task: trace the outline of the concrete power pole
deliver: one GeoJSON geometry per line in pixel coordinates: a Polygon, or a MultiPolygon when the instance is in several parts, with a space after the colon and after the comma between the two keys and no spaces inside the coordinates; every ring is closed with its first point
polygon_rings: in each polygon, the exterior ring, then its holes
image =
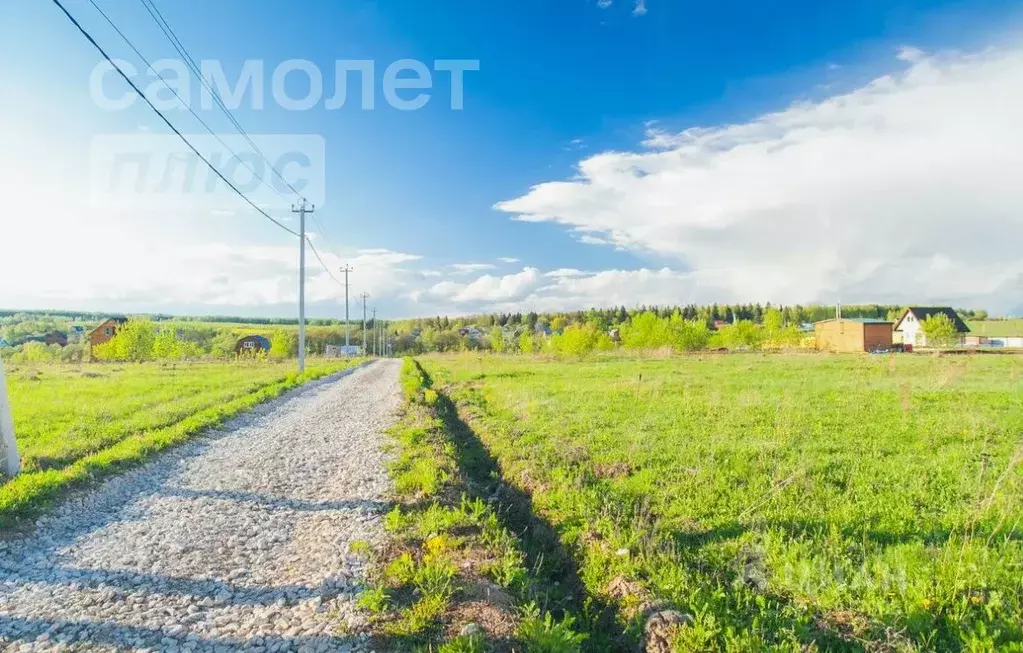
{"type": "Polygon", "coordinates": [[[353,269],[350,265],[346,264],[340,271],[344,272],[345,278],[344,287],[345,285],[345,341],[346,351],[350,344],[349,339],[349,272],[353,269]]]}
{"type": "Polygon", "coordinates": [[[377,308],[374,308],[372,312],[372,321],[374,334],[373,351],[375,356],[379,356],[378,339],[377,335],[378,331],[378,325],[376,317],[377,308]]]}
{"type": "Polygon", "coordinates": [[[20,470],[20,459],[18,454],[17,445],[13,428],[13,422],[7,392],[2,359],[0,359],[0,473],[10,477],[17,475],[20,470]]]}
{"type": "Polygon", "coordinates": [[[363,337],[362,342],[364,355],[368,355],[367,338],[367,313],[366,300],[369,298],[370,294],[364,291],[360,296],[363,301],[363,337]]]}
{"type": "Polygon", "coordinates": [[[298,207],[292,206],[292,212],[300,214],[300,249],[299,292],[299,319],[298,352],[298,370],[301,374],[305,369],[305,243],[305,215],[314,213],[315,205],[307,207],[304,197],[298,207]]]}

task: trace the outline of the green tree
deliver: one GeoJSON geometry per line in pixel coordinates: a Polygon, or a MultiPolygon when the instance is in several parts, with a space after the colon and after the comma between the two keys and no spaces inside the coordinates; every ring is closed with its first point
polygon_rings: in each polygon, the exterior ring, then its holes
{"type": "Polygon", "coordinates": [[[574,324],[567,326],[562,333],[553,335],[549,342],[549,348],[557,354],[582,357],[595,351],[608,351],[614,349],[614,343],[606,333],[598,328],[594,323],[581,324],[574,324]]]}
{"type": "Polygon", "coordinates": [[[528,329],[522,333],[519,338],[518,344],[520,352],[527,354],[534,353],[537,349],[533,334],[531,330],[528,329]]]}
{"type": "Polygon", "coordinates": [[[924,319],[921,326],[926,338],[927,345],[931,347],[947,348],[955,346],[959,340],[959,334],[954,323],[951,318],[942,313],[937,313],[924,319]]]}
{"type": "Polygon", "coordinates": [[[705,322],[693,320],[684,320],[680,312],[676,311],[668,321],[668,328],[670,344],[675,351],[698,351],[706,348],[711,336],[710,331],[705,322]]]}
{"type": "Polygon", "coordinates": [[[220,358],[228,358],[234,356],[238,338],[229,330],[225,329],[218,332],[213,337],[210,342],[210,353],[213,357],[220,358]]]}
{"type": "Polygon", "coordinates": [[[507,349],[503,328],[499,326],[494,326],[490,331],[488,335],[490,347],[496,353],[504,353],[507,349]]]}
{"type": "Polygon", "coordinates": [[[273,358],[282,359],[291,357],[297,354],[297,334],[284,329],[277,329],[270,336],[271,345],[269,354],[273,358]]]}
{"type": "Polygon", "coordinates": [[[165,329],[160,330],[157,334],[153,343],[152,352],[153,357],[157,360],[177,360],[180,356],[180,347],[175,332],[170,329],[165,329]]]}
{"type": "Polygon", "coordinates": [[[147,318],[132,318],[117,331],[117,333],[110,341],[113,350],[115,359],[134,362],[142,362],[153,359],[153,348],[156,338],[156,330],[152,321],[147,318]]]}

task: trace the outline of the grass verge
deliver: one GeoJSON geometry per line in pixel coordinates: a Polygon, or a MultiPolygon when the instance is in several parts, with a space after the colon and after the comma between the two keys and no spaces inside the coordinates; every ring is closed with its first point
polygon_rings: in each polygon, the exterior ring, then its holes
{"type": "Polygon", "coordinates": [[[398,453],[390,469],[399,503],[386,517],[385,524],[392,537],[390,547],[379,555],[371,586],[362,594],[360,605],[375,615],[372,620],[380,645],[396,650],[460,653],[515,650],[536,653],[570,653],[604,646],[571,582],[556,562],[565,556],[544,549],[533,536],[544,528],[528,516],[523,523],[522,506],[509,496],[488,454],[471,434],[461,430],[451,401],[431,387],[431,381],[416,361],[406,358],[400,377],[406,400],[403,416],[392,431],[398,453]]]}

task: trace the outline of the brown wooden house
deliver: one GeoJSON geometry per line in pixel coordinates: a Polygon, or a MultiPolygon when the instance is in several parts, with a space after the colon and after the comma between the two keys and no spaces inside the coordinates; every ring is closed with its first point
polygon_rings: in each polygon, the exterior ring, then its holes
{"type": "Polygon", "coordinates": [[[123,317],[114,317],[106,320],[88,334],[90,345],[94,346],[106,343],[114,337],[119,329],[127,322],[127,318],[123,317]]]}
{"type": "Polygon", "coordinates": [[[864,352],[887,351],[892,349],[892,322],[882,320],[837,318],[817,322],[814,327],[819,349],[827,351],[842,352],[864,352]]]}

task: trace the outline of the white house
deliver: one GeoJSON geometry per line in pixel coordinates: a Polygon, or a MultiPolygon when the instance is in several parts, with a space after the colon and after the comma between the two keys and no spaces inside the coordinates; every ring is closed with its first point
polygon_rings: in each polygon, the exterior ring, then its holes
{"type": "MultiPolygon", "coordinates": [[[[923,330],[923,322],[929,317],[940,314],[947,315],[960,334],[969,333],[969,328],[951,307],[909,307],[897,321],[893,329],[894,332],[901,333],[903,343],[920,347],[927,345],[926,336],[923,330]]],[[[962,342],[963,336],[959,336],[962,342]]]]}

